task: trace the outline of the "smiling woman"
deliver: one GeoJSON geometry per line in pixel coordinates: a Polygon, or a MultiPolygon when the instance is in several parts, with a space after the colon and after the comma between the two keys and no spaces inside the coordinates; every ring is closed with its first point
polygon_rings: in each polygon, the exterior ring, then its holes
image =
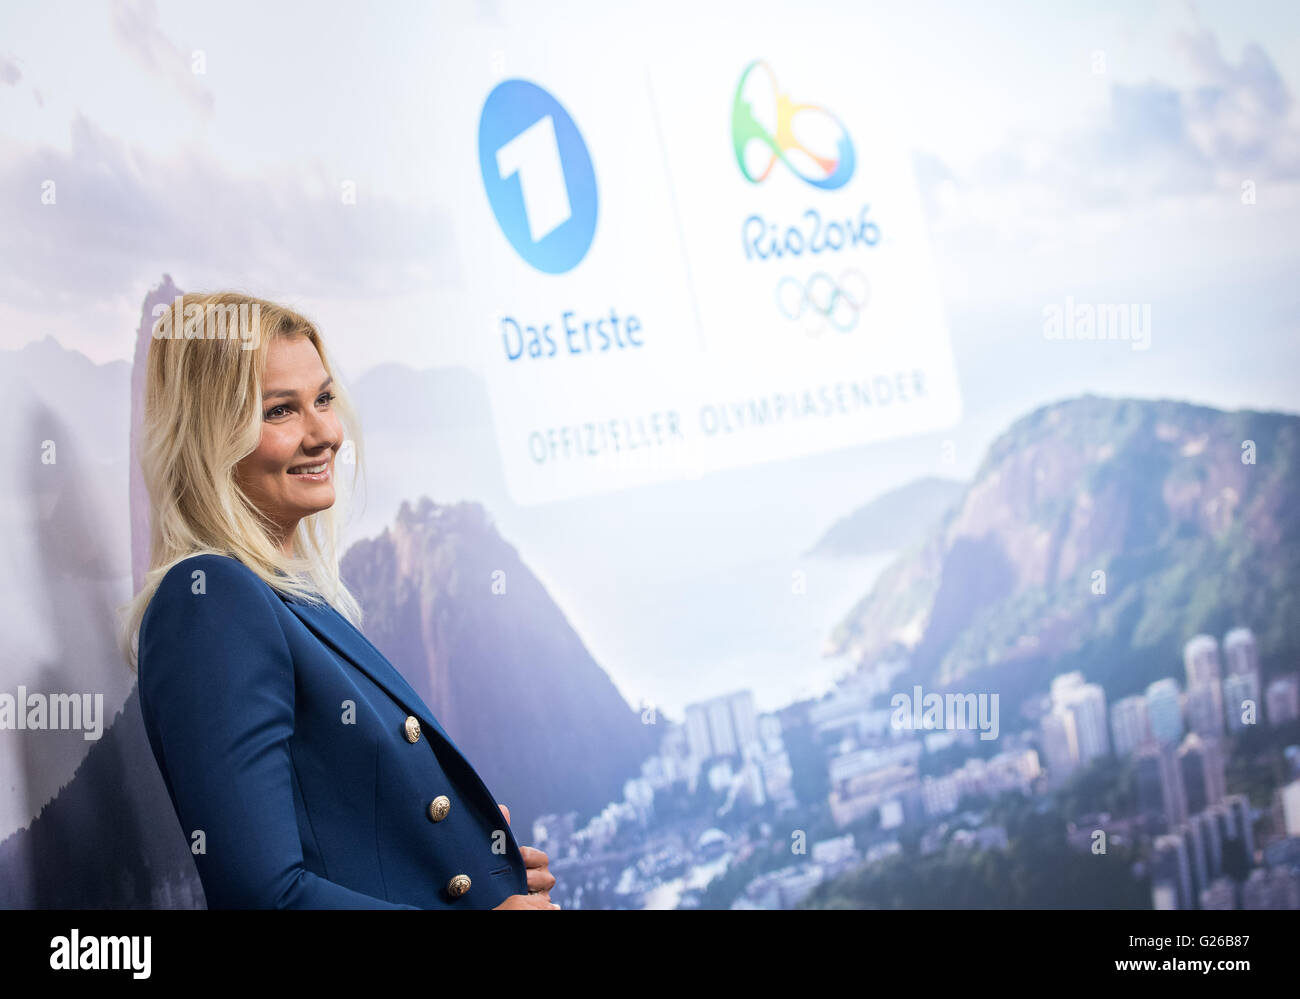
{"type": "Polygon", "coordinates": [[[284,554],[293,556],[292,539],[299,521],[334,506],[333,464],[343,436],[342,425],[332,405],[338,396],[329,390],[334,380],[326,370],[313,339],[276,337],[268,346],[264,390],[262,394],[264,423],[258,448],[236,465],[236,480],[257,507],[273,520],[284,554]]]}
{"type": "Polygon", "coordinates": [[[292,309],[234,293],[185,297],[185,310],[252,304],[258,327],[253,338],[153,338],[147,360],[141,465],[151,501],[151,570],[127,613],[121,641],[128,663],[138,668],[140,709],[150,744],[211,908],[553,908],[546,854],[515,843],[508,816],[403,675],[360,633],[360,606],[340,579],[334,506],[336,457],[356,420],[315,325],[292,309]]]}
{"type": "Polygon", "coordinates": [[[178,560],[204,552],[232,556],[265,582],[301,599],[323,598],[356,624],[361,610],[339,578],[334,458],[346,438],[359,477],[364,463],[357,416],[333,369],[319,329],[305,316],[284,306],[236,292],[184,295],[173,312],[201,315],[246,306],[257,326],[250,337],[198,338],[154,335],[148,353],[140,463],[151,501],[151,570],[132,605],[121,640],[128,662],[135,663],[132,641],[155,586],[178,560]],[[301,465],[318,465],[324,458],[330,467],[313,479],[289,472],[301,465]]]}

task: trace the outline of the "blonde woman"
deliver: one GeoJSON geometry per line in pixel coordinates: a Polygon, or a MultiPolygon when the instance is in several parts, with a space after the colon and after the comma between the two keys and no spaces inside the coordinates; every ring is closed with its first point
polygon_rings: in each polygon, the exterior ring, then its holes
{"type": "Polygon", "coordinates": [[[406,680],[359,631],[360,608],[339,577],[334,511],[337,458],[346,434],[356,448],[356,418],[329,362],[320,332],[307,318],[285,307],[237,293],[189,295],[156,324],[147,362],[141,463],[151,502],[151,569],[129,610],[121,641],[128,662],[136,669],[146,733],[212,908],[554,909],[549,892],[555,881],[544,852],[516,845],[508,816],[406,680]]]}

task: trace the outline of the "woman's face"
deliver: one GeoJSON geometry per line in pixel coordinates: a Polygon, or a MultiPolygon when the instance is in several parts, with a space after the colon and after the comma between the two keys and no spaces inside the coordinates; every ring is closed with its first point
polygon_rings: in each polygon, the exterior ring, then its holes
{"type": "Polygon", "coordinates": [[[333,459],[342,441],[342,427],[331,406],[330,379],[313,344],[305,335],[291,338],[276,337],[269,345],[263,383],[262,426],[258,448],[237,464],[236,478],[256,505],[280,527],[282,544],[289,553],[288,539],[301,518],[331,507],[335,500],[333,459]]]}

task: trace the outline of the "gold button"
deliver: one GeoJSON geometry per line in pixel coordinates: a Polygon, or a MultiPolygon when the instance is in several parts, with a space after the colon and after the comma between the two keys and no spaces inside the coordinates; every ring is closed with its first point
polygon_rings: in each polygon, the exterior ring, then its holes
{"type": "Polygon", "coordinates": [[[416,743],[420,737],[420,726],[417,718],[413,716],[408,716],[404,723],[406,739],[411,743],[416,743]]]}
{"type": "Polygon", "coordinates": [[[429,817],[435,822],[440,822],[448,815],[451,805],[449,798],[441,794],[430,803],[428,810],[429,817]]]}
{"type": "Polygon", "coordinates": [[[447,886],[448,893],[454,898],[458,898],[462,896],[469,890],[471,883],[470,878],[466,875],[462,874],[458,874],[451,879],[447,886]]]}

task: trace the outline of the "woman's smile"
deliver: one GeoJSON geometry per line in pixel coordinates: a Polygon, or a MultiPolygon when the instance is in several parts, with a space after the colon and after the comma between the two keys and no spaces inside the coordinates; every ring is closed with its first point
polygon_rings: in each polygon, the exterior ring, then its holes
{"type": "Polygon", "coordinates": [[[328,482],[332,474],[331,461],[327,458],[313,463],[296,466],[290,469],[288,474],[294,479],[306,482],[328,482]]]}

